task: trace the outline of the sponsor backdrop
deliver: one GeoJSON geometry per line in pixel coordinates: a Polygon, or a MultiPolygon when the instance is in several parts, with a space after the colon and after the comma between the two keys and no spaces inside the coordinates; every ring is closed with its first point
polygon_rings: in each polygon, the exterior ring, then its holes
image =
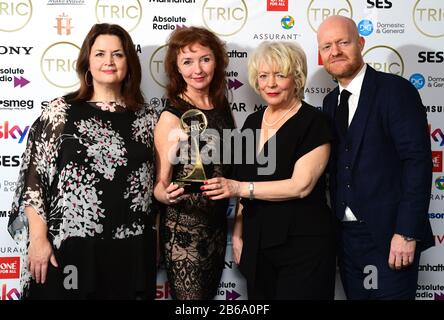
{"type": "MultiPolygon", "coordinates": [[[[191,25],[204,26],[212,30],[226,41],[230,62],[227,72],[230,104],[238,126],[242,125],[247,115],[264,107],[264,103],[248,85],[246,64],[249,54],[262,40],[296,41],[306,50],[309,74],[304,100],[321,109],[323,97],[337,85],[323,69],[317,52],[316,32],[320,23],[328,16],[338,14],[353,18],[366,42],[364,53],[366,62],[378,70],[396,74],[410,80],[420,93],[428,115],[433,154],[434,168],[429,215],[435,236],[436,246],[425,252],[421,258],[417,299],[444,299],[444,190],[443,155],[444,141],[443,108],[444,68],[444,1],[440,0],[129,0],[122,1],[114,0],[0,0],[0,230],[0,300],[19,299],[19,252],[6,230],[8,217],[21,158],[30,125],[53,98],[76,89],[78,82],[75,72],[76,59],[83,39],[94,23],[108,22],[120,24],[129,31],[135,43],[143,68],[143,91],[147,100],[158,112],[165,106],[164,89],[166,80],[163,63],[166,39],[172,30],[191,25]]],[[[228,237],[227,254],[217,299],[247,299],[245,283],[232,259],[230,237],[228,237]]],[[[159,270],[157,299],[167,299],[171,297],[164,270],[159,270]]],[[[339,280],[337,286],[337,299],[345,299],[339,280]]],[[[232,221],[233,207],[226,215],[232,221]]]]}

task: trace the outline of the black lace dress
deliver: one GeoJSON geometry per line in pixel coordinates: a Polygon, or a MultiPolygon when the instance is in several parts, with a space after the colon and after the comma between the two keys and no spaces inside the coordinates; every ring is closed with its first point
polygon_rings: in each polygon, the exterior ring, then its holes
{"type": "MultiPolygon", "coordinates": [[[[199,193],[191,194],[191,197],[176,204],[167,206],[165,212],[161,216],[160,233],[167,275],[173,299],[212,299],[216,294],[224,265],[227,233],[227,224],[226,217],[229,199],[214,201],[210,200],[199,193]]],[[[219,145],[221,152],[221,158],[226,145],[223,141],[222,129],[234,129],[234,122],[227,105],[220,109],[204,110],[200,109],[208,119],[208,129],[203,133],[207,146],[214,147],[219,145]]],[[[232,168],[230,164],[214,163],[205,164],[209,160],[206,156],[212,157],[210,153],[201,153],[202,160],[207,178],[221,176],[230,177],[232,168]]],[[[173,167],[172,181],[185,176],[191,171],[192,165],[180,163],[173,167]]],[[[171,112],[180,118],[183,112],[169,105],[163,112],[171,112]]],[[[182,102],[189,108],[196,108],[186,102],[182,102]]]]}

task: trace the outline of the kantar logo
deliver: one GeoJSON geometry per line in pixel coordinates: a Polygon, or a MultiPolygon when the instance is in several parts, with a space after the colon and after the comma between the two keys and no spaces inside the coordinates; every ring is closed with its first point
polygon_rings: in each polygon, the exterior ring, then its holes
{"type": "Polygon", "coordinates": [[[206,0],[203,5],[202,10],[202,16],[205,26],[220,36],[230,36],[239,32],[244,26],[248,17],[248,9],[244,0],[226,0],[222,1],[218,0],[206,0]]]}
{"type": "Polygon", "coordinates": [[[15,1],[0,1],[0,31],[7,32],[13,32],[18,31],[25,27],[28,23],[32,16],[32,4],[30,0],[17,0],[15,1]]]}
{"type": "Polygon", "coordinates": [[[139,24],[141,20],[142,16],[142,7],[139,0],[127,0],[123,1],[117,0],[97,0],[95,9],[96,13],[96,18],[99,23],[107,23],[118,24],[122,27],[129,32],[133,31],[139,24]]]}
{"type": "Polygon", "coordinates": [[[307,19],[312,30],[316,33],[319,26],[325,19],[333,15],[340,15],[345,16],[351,18],[353,17],[353,10],[351,5],[348,0],[311,0],[311,1],[307,9],[307,19]]]}
{"type": "Polygon", "coordinates": [[[444,36],[444,0],[417,0],[413,8],[413,20],[416,27],[420,33],[428,37],[437,38],[444,36]]]}
{"type": "Polygon", "coordinates": [[[402,58],[400,54],[394,49],[388,46],[384,45],[379,45],[370,48],[363,54],[364,60],[368,64],[378,71],[395,74],[403,77],[404,71],[404,63],[402,58]]]}
{"type": "Polygon", "coordinates": [[[164,67],[164,61],[166,53],[167,46],[163,45],[155,50],[152,55],[150,59],[149,66],[150,74],[153,80],[160,86],[164,88],[166,87],[167,82],[167,78],[165,74],[164,67]]]}
{"type": "Polygon", "coordinates": [[[44,52],[41,58],[41,71],[46,80],[53,85],[59,88],[70,88],[78,85],[79,81],[76,72],[76,63],[80,48],[76,45],[70,42],[58,42],[49,46],[44,52]]]}

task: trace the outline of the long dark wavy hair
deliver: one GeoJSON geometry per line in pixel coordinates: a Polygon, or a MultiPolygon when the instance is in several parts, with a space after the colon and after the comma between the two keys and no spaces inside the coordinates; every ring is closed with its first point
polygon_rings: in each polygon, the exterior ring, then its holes
{"type": "Polygon", "coordinates": [[[121,94],[124,102],[127,108],[133,111],[140,109],[144,103],[144,98],[140,89],[141,79],[141,65],[131,37],[127,31],[120,26],[115,24],[102,23],[100,24],[95,24],[91,29],[84,40],[78,56],[76,67],[76,71],[80,81],[80,89],[67,95],[67,101],[88,101],[93,96],[94,90],[94,86],[86,84],[92,82],[91,75],[85,76],[89,68],[89,58],[93,44],[99,35],[115,35],[120,39],[126,57],[128,69],[126,76],[122,83],[121,90],[121,94]]]}
{"type": "Polygon", "coordinates": [[[167,43],[167,50],[165,58],[165,70],[169,80],[166,89],[168,98],[171,104],[180,109],[184,109],[178,96],[186,91],[187,85],[178,69],[177,58],[181,49],[187,46],[195,44],[199,44],[210,49],[214,55],[216,64],[213,78],[210,84],[209,93],[209,99],[214,108],[225,107],[229,104],[226,97],[227,89],[225,71],[229,62],[228,57],[224,43],[213,33],[205,28],[197,27],[188,27],[186,28],[179,28],[172,32],[167,43]]]}

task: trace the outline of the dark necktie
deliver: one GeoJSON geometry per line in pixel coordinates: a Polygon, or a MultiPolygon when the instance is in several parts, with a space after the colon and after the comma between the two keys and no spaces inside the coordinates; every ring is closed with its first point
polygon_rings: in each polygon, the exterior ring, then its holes
{"type": "Polygon", "coordinates": [[[337,109],[335,118],[337,127],[343,135],[346,135],[348,127],[348,121],[349,111],[348,100],[351,94],[350,92],[344,89],[341,93],[340,96],[340,102],[337,109]]]}

